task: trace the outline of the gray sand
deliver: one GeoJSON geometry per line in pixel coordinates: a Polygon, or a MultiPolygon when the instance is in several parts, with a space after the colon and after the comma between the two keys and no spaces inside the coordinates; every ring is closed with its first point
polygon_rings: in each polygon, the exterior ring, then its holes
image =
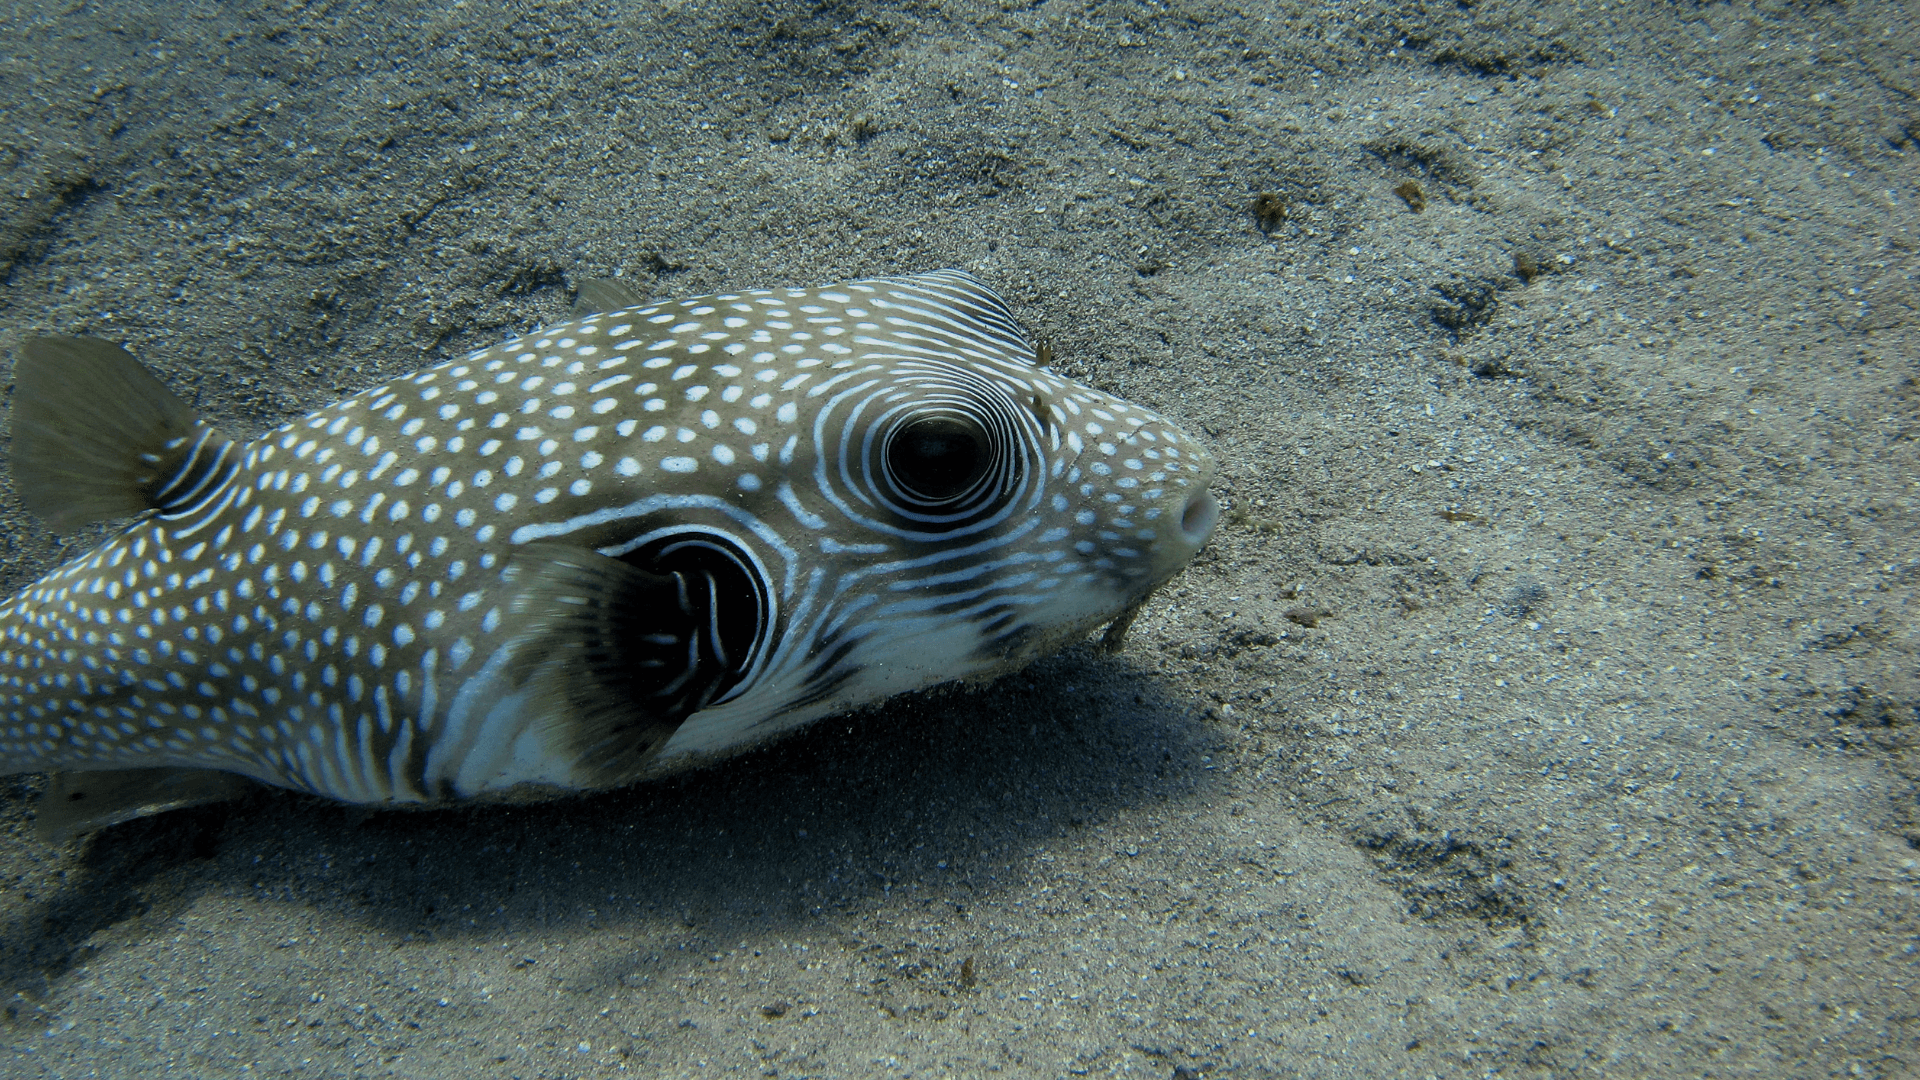
{"type": "MultiPolygon", "coordinates": [[[[0,967],[7,1076],[655,1076],[1920,1076],[1916,439],[1920,439],[1920,113],[1915,21],[1899,3],[1245,5],[1208,0],[994,3],[316,3],[15,4],[4,18],[1,352],[36,332],[119,339],[230,429],[254,433],[370,383],[564,316],[577,281],[615,273],[659,296],[961,266],[1000,289],[1073,374],[1176,416],[1217,449],[1230,511],[1208,553],[1149,608],[1118,658],[1079,647],[986,689],[936,691],[814,729],[722,768],[591,800],[523,808],[367,815],[283,792],[129,824],[56,850],[30,838],[32,776],[5,781],[0,967]]],[[[11,590],[99,536],[52,537],[7,492],[3,584],[11,590]]]]}

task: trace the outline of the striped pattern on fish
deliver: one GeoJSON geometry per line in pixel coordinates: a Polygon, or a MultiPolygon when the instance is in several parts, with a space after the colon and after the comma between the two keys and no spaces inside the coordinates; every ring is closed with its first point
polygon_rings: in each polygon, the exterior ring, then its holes
{"type": "Polygon", "coordinates": [[[969,274],[947,271],[814,289],[755,290],[596,312],[372,388],[247,443],[222,436],[105,343],[56,338],[31,345],[18,377],[15,464],[29,507],[63,523],[139,512],[131,527],[0,605],[0,771],[218,770],[354,803],[416,803],[607,788],[728,753],[817,718],[935,683],[1007,670],[1122,615],[1193,558],[1217,518],[1210,456],[1168,420],[1036,365],[1035,346],[1000,299],[969,274]],[[59,400],[66,379],[126,415],[59,400]]]}

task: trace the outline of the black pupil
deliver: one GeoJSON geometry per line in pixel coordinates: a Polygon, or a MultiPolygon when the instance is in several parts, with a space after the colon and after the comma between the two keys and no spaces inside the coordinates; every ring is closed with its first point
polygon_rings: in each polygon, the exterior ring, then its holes
{"type": "Polygon", "coordinates": [[[932,417],[912,422],[892,440],[889,450],[889,464],[896,479],[913,494],[929,501],[941,501],[955,497],[970,488],[986,468],[988,455],[984,434],[976,426],[956,418],[932,417]]]}

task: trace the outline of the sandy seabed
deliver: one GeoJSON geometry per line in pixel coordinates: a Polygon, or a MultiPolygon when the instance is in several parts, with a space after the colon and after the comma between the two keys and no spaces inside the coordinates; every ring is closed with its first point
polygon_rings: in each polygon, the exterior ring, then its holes
{"type": "MultiPolygon", "coordinates": [[[[580,280],[614,274],[658,297],[962,266],[1004,293],[1072,374],[1173,415],[1216,448],[1229,512],[1208,552],[1148,609],[1119,657],[1077,648],[982,690],[927,693],[810,731],[724,767],[603,797],[545,806],[371,816],[286,793],[127,824],[58,849],[31,838],[33,776],[5,781],[0,887],[1,1073],[19,1077],[1145,1076],[1150,1077],[1902,1077],[1920,1075],[1920,744],[1916,648],[1920,94],[1914,13],[1892,2],[1239,4],[1224,2],[290,3],[12,3],[1,21],[0,352],[39,332],[90,333],[124,342],[231,431],[255,433],[366,385],[563,317],[580,280]]],[[[11,589],[99,538],[51,536],[7,491],[0,566],[11,589]]]]}

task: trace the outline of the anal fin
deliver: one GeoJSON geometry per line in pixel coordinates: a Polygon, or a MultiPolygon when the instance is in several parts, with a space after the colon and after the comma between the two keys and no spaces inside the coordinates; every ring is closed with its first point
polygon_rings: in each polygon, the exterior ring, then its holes
{"type": "Polygon", "coordinates": [[[60,531],[92,522],[133,516],[151,510],[184,514],[202,505],[229,481],[239,465],[236,445],[201,420],[197,413],[120,347],[95,338],[47,337],[28,340],[15,370],[12,462],[17,487],[27,508],[60,531]]]}
{"type": "Polygon", "coordinates": [[[75,836],[131,820],[171,810],[238,799],[259,787],[255,782],[233,773],[199,769],[155,768],[57,773],[52,776],[50,785],[35,807],[35,832],[40,840],[57,845],[75,836]]]}

